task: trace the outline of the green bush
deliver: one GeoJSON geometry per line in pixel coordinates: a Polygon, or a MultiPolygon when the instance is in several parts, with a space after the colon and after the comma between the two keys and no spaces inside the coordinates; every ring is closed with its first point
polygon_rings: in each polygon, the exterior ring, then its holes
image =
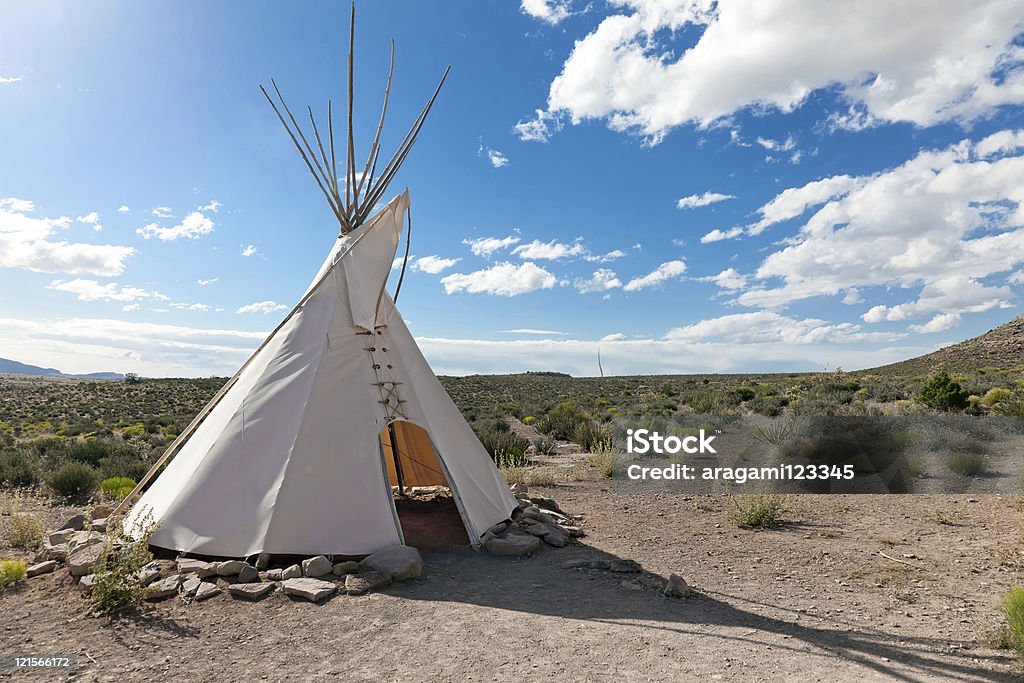
{"type": "Polygon", "coordinates": [[[481,443],[495,462],[500,462],[506,467],[526,465],[527,461],[526,452],[530,444],[526,438],[517,435],[510,431],[502,432],[489,430],[478,434],[481,443]]]}
{"type": "Polygon", "coordinates": [[[0,486],[15,487],[31,487],[39,484],[39,478],[36,472],[27,459],[27,454],[20,450],[11,450],[0,453],[0,486]]]}
{"type": "Polygon", "coordinates": [[[521,420],[523,424],[528,426],[533,425],[536,421],[536,417],[532,416],[533,415],[528,415],[521,420]]]}
{"type": "Polygon", "coordinates": [[[610,426],[590,420],[584,420],[577,425],[573,439],[580,447],[582,451],[592,453],[601,450],[609,450],[612,438],[610,426]]]}
{"type": "Polygon", "coordinates": [[[972,477],[983,473],[985,469],[985,459],[984,455],[976,453],[965,453],[959,452],[951,455],[947,463],[950,470],[963,476],[972,477]]]}
{"type": "Polygon", "coordinates": [[[1000,402],[1011,398],[1013,392],[1009,389],[996,387],[988,390],[980,400],[982,404],[990,408],[1000,402]]]}
{"type": "Polygon", "coordinates": [[[919,390],[918,398],[920,402],[933,409],[947,411],[964,409],[968,406],[969,393],[957,382],[952,379],[946,371],[940,371],[931,377],[927,383],[919,390]]]}
{"type": "Polygon", "coordinates": [[[561,440],[572,440],[575,436],[577,426],[587,418],[573,401],[564,401],[553,408],[541,421],[538,427],[539,431],[561,440]]]}
{"type": "Polygon", "coordinates": [[[7,587],[25,579],[27,568],[25,561],[15,560],[4,560],[0,562],[0,587],[7,587]]]}
{"type": "Polygon", "coordinates": [[[67,445],[67,455],[69,459],[76,461],[85,463],[93,467],[99,466],[100,462],[110,454],[110,447],[108,443],[95,439],[89,439],[87,440],[76,440],[67,445]]]}
{"type": "Polygon", "coordinates": [[[730,520],[737,526],[743,528],[757,528],[764,529],[780,527],[784,524],[784,517],[788,510],[787,500],[785,496],[774,494],[753,494],[755,495],[737,496],[731,496],[735,508],[730,514],[730,520]]]}
{"type": "Polygon", "coordinates": [[[52,489],[59,495],[70,498],[83,497],[92,492],[96,485],[97,479],[97,473],[95,469],[83,463],[73,461],[62,465],[50,475],[48,482],[52,489]]]}
{"type": "Polygon", "coordinates": [[[1009,644],[1020,657],[1024,658],[1024,587],[1014,586],[1004,595],[1002,607],[1010,632],[1009,644]]]}
{"type": "Polygon", "coordinates": [[[747,407],[754,412],[758,414],[770,417],[776,417],[782,414],[784,408],[788,405],[789,401],[786,397],[780,396],[763,396],[754,398],[747,403],[747,407]]]}
{"type": "Polygon", "coordinates": [[[100,484],[100,489],[105,496],[110,499],[119,501],[128,496],[136,485],[135,481],[126,477],[111,477],[103,480],[100,484]]]}
{"type": "Polygon", "coordinates": [[[94,616],[108,616],[130,607],[138,606],[145,596],[146,589],[140,581],[140,570],[153,559],[148,547],[149,539],[156,528],[149,517],[131,535],[133,540],[122,544],[115,543],[117,532],[114,539],[108,540],[100,559],[94,569],[95,581],[89,595],[94,616]]]}

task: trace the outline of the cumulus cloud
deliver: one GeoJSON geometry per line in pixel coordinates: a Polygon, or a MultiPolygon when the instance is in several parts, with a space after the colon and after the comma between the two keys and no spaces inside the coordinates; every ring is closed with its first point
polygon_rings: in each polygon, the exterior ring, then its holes
{"type": "MultiPolygon", "coordinates": [[[[1002,305],[1009,293],[977,284],[982,278],[1017,269],[1024,261],[1024,186],[1018,180],[1024,176],[1024,154],[1008,154],[1002,141],[990,137],[976,144],[964,141],[939,150],[923,151],[900,166],[868,176],[828,178],[785,191],[762,208],[762,226],[802,214],[810,206],[820,204],[795,235],[784,240],[784,247],[767,255],[754,274],[760,283],[737,297],[740,304],[761,307],[781,306],[805,298],[882,285],[903,288],[922,287],[922,302],[935,301],[934,292],[945,292],[951,282],[965,288],[963,295],[984,292],[983,301],[965,304],[949,294],[948,304],[957,310],[917,309],[916,314],[962,312],[981,305],[1002,305]]],[[[870,318],[886,319],[898,313],[875,311],[870,318]]]]}
{"type": "Polygon", "coordinates": [[[572,5],[571,0],[521,0],[521,11],[530,16],[551,25],[556,25],[571,15],[571,11],[572,5]]]}
{"type": "Polygon", "coordinates": [[[256,313],[266,314],[289,309],[286,305],[280,304],[271,300],[256,302],[242,306],[235,311],[239,314],[256,313]]]}
{"type": "Polygon", "coordinates": [[[951,329],[959,325],[961,318],[960,314],[956,313],[949,313],[947,314],[939,314],[935,316],[925,324],[917,325],[910,325],[909,330],[914,333],[921,334],[935,333],[951,329]]]}
{"type": "Polygon", "coordinates": [[[585,254],[583,259],[589,262],[604,263],[610,262],[626,256],[626,254],[623,250],[616,249],[603,254],[585,254]]]}
{"type": "MultiPolygon", "coordinates": [[[[435,255],[420,257],[413,262],[412,269],[430,274],[438,274],[458,263],[462,259],[458,258],[445,258],[435,255]]],[[[401,262],[399,259],[399,268],[401,262]]]]}
{"type": "Polygon", "coordinates": [[[98,232],[102,230],[103,227],[100,222],[100,217],[98,213],[94,211],[82,216],[77,217],[76,222],[92,226],[93,230],[98,232]]]}
{"type": "Polygon", "coordinates": [[[55,232],[69,228],[71,221],[69,217],[50,218],[38,218],[31,215],[35,210],[34,203],[28,200],[13,198],[0,199],[0,267],[9,267],[47,273],[66,273],[75,275],[118,276],[124,271],[126,258],[136,253],[134,248],[125,246],[85,244],[54,240],[55,232]]]}
{"type": "Polygon", "coordinates": [[[486,155],[489,161],[494,168],[501,168],[509,164],[509,160],[505,154],[497,150],[488,148],[486,151],[486,155]]]}
{"type": "Polygon", "coordinates": [[[516,244],[520,241],[520,237],[511,235],[503,238],[489,237],[462,240],[462,243],[469,246],[472,253],[477,256],[488,258],[497,251],[508,248],[510,246],[516,244]]]}
{"type": "Polygon", "coordinates": [[[535,335],[541,336],[539,335],[549,336],[553,335],[562,336],[566,336],[570,333],[566,332],[531,328],[517,328],[519,329],[501,330],[501,332],[514,334],[535,335]]]}
{"type": "Polygon", "coordinates": [[[583,255],[586,251],[582,243],[577,241],[571,245],[558,242],[554,240],[546,243],[534,239],[532,242],[515,247],[511,252],[524,259],[557,260],[568,257],[583,255]]]}
{"type": "Polygon", "coordinates": [[[521,120],[514,126],[514,130],[521,141],[548,143],[553,135],[562,130],[564,124],[562,116],[537,109],[533,117],[521,120]]]}
{"type": "Polygon", "coordinates": [[[984,285],[966,276],[954,276],[939,279],[923,286],[919,296],[916,300],[892,306],[878,305],[868,310],[862,317],[865,322],[874,323],[885,321],[900,321],[920,318],[937,311],[948,313],[981,312],[997,307],[1008,307],[1007,300],[1012,297],[1012,291],[1007,287],[992,287],[984,285]]]}
{"type": "Polygon", "coordinates": [[[102,284],[95,280],[77,278],[72,280],[55,280],[47,285],[47,289],[72,293],[81,301],[117,301],[130,302],[147,299],[166,300],[169,298],[157,291],[149,291],[141,288],[129,286],[120,286],[116,283],[110,283],[102,284]]]}
{"type": "Polygon", "coordinates": [[[715,275],[698,278],[699,281],[713,283],[723,290],[732,291],[740,290],[746,287],[748,280],[747,276],[740,273],[734,268],[728,268],[715,275]]]}
{"type": "Polygon", "coordinates": [[[151,212],[154,217],[164,219],[173,217],[172,211],[170,207],[163,206],[159,206],[154,208],[151,212]]]}
{"type": "Polygon", "coordinates": [[[707,191],[699,195],[695,194],[680,198],[677,202],[677,208],[682,209],[696,208],[735,198],[733,195],[707,191]]]}
{"type": "Polygon", "coordinates": [[[601,338],[600,341],[609,342],[619,341],[626,340],[627,336],[622,333],[612,333],[601,338]]]}
{"type": "Polygon", "coordinates": [[[773,311],[760,311],[748,313],[731,314],[672,329],[666,335],[666,340],[704,342],[712,341],[742,344],[783,343],[788,344],[845,343],[899,339],[902,335],[894,333],[864,333],[857,324],[845,323],[833,324],[823,320],[811,318],[799,319],[785,316],[773,311]]]}
{"type": "Polygon", "coordinates": [[[594,272],[590,278],[584,279],[577,279],[574,283],[575,288],[582,294],[602,292],[621,287],[622,285],[615,272],[609,269],[602,268],[594,272]]]}
{"type": "Polygon", "coordinates": [[[557,279],[554,275],[530,261],[520,264],[500,263],[488,268],[466,274],[456,273],[440,279],[447,294],[463,291],[470,293],[484,293],[505,296],[514,296],[542,289],[549,289],[555,286],[557,279]]]}
{"type": "Polygon", "coordinates": [[[615,0],[622,12],[606,17],[592,33],[577,42],[549,89],[547,113],[567,115],[574,123],[591,118],[605,119],[612,129],[639,133],[656,143],[673,127],[692,123],[706,128],[744,109],[795,111],[815,92],[829,90],[848,106],[846,126],[867,125],[869,121],[908,122],[922,127],[950,121],[965,123],[991,115],[999,106],[1024,102],[1024,74],[1021,48],[1013,42],[1020,29],[1024,8],[1018,3],[988,0],[965,4],[957,0],[930,0],[864,5],[810,0],[762,0],[754,4],[738,0],[615,0]],[[667,45],[682,28],[699,37],[689,50],[667,45]]]}
{"type": "Polygon", "coordinates": [[[686,265],[684,261],[680,260],[673,260],[661,264],[653,271],[644,276],[632,279],[622,289],[630,292],[659,285],[667,280],[678,277],[684,273],[686,269],[686,265]]]}
{"type": "Polygon", "coordinates": [[[702,244],[706,244],[725,240],[733,238],[743,234],[745,228],[737,226],[727,229],[727,230],[715,229],[707,233],[701,237],[700,241],[702,244]]]}
{"type": "MultiPolygon", "coordinates": [[[[215,201],[190,213],[178,224],[170,227],[162,227],[155,223],[149,224],[140,228],[136,232],[145,239],[156,238],[162,241],[174,241],[180,239],[197,239],[212,232],[215,224],[210,218],[202,212],[207,211],[215,212],[220,204],[215,201]]],[[[155,209],[153,215],[158,215],[155,209]]]]}
{"type": "Polygon", "coordinates": [[[244,257],[250,257],[257,254],[258,250],[255,245],[250,244],[242,247],[240,255],[244,257]]]}
{"type": "Polygon", "coordinates": [[[121,205],[117,210],[118,213],[130,213],[131,209],[126,205],[121,205]]]}

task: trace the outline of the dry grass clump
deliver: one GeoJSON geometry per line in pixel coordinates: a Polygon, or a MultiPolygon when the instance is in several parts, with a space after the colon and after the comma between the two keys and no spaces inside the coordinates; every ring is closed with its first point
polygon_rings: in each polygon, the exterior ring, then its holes
{"type": "Polygon", "coordinates": [[[0,588],[5,588],[13,585],[25,579],[27,570],[26,562],[19,560],[4,560],[0,562],[0,588]]]}
{"type": "Polygon", "coordinates": [[[787,497],[779,494],[752,494],[740,496],[730,496],[735,509],[731,511],[729,517],[730,521],[740,528],[761,529],[777,528],[785,524],[785,516],[790,510],[787,497]]]}
{"type": "Polygon", "coordinates": [[[29,550],[38,549],[42,544],[43,536],[46,531],[46,525],[42,514],[34,509],[39,497],[36,491],[25,489],[11,491],[7,498],[7,503],[5,511],[8,520],[5,531],[6,538],[11,547],[29,550]]]}

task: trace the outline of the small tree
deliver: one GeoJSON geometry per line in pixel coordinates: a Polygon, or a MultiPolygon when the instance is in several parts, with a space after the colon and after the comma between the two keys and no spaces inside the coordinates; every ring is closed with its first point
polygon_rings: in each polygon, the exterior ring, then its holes
{"type": "Polygon", "coordinates": [[[125,384],[135,384],[141,382],[141,376],[137,373],[129,372],[124,374],[124,380],[125,384]]]}
{"type": "Polygon", "coordinates": [[[943,370],[933,375],[921,389],[918,395],[918,400],[933,409],[947,411],[964,409],[968,404],[969,393],[957,382],[953,380],[947,372],[943,370]]]}

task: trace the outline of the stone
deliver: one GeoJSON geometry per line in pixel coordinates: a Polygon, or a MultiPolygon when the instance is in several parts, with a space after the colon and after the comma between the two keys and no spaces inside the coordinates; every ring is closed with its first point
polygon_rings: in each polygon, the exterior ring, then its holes
{"type": "Polygon", "coordinates": [[[319,555],[302,561],[302,571],[304,576],[311,578],[321,577],[331,573],[333,568],[332,564],[324,555],[319,555]]]}
{"type": "Polygon", "coordinates": [[[282,581],[282,576],[283,570],[279,568],[277,569],[271,569],[266,572],[266,579],[269,581],[282,581]]]}
{"type": "Polygon", "coordinates": [[[183,594],[189,597],[194,597],[203,581],[193,574],[182,582],[181,589],[183,594]]]}
{"type": "Polygon", "coordinates": [[[31,578],[53,572],[58,566],[58,562],[54,560],[50,560],[38,563],[31,566],[26,569],[26,577],[31,578]]]}
{"type": "Polygon", "coordinates": [[[143,587],[148,586],[158,579],[160,578],[160,570],[158,564],[154,561],[143,566],[139,572],[139,580],[143,587]]]}
{"type": "Polygon", "coordinates": [[[237,583],[228,586],[227,591],[234,597],[246,600],[253,601],[263,597],[274,590],[276,584],[267,582],[269,583],[237,583]]]}
{"type": "Polygon", "coordinates": [[[510,486],[510,490],[515,496],[520,494],[524,495],[528,494],[528,486],[523,483],[515,483],[510,486]]]}
{"type": "Polygon", "coordinates": [[[48,540],[44,540],[42,549],[37,554],[37,560],[41,561],[52,560],[60,562],[65,562],[67,558],[69,549],[67,544],[51,545],[48,540]]]}
{"type": "Polygon", "coordinates": [[[89,574],[82,576],[79,580],[78,586],[81,591],[86,592],[90,591],[94,587],[97,578],[95,574],[89,574]]]}
{"type": "Polygon", "coordinates": [[[113,512],[114,508],[109,505],[102,504],[94,506],[89,517],[94,520],[108,518],[113,512]]]}
{"type": "Polygon", "coordinates": [[[218,576],[236,576],[244,567],[249,566],[247,563],[241,560],[229,560],[221,562],[215,564],[215,571],[218,576]]]}
{"type": "Polygon", "coordinates": [[[368,556],[359,563],[362,568],[374,569],[389,574],[393,581],[401,581],[419,577],[422,573],[422,561],[419,551],[415,548],[404,545],[398,545],[381,550],[368,556]]]}
{"type": "Polygon", "coordinates": [[[72,554],[83,548],[104,543],[104,537],[100,532],[95,532],[91,531],[77,531],[73,533],[68,541],[68,553],[72,554]]]}
{"type": "Polygon", "coordinates": [[[178,558],[177,565],[178,572],[183,574],[196,573],[201,578],[206,578],[217,575],[216,566],[212,563],[192,558],[178,558]]]}
{"type": "Polygon", "coordinates": [[[268,569],[270,564],[271,558],[270,554],[266,553],[260,553],[257,558],[255,564],[255,568],[258,570],[264,570],[268,569]]]}
{"type": "Polygon", "coordinates": [[[520,556],[535,552],[541,548],[541,540],[535,536],[515,534],[516,535],[510,535],[505,538],[492,538],[485,545],[486,549],[492,554],[497,555],[520,556]]]}
{"type": "Polygon", "coordinates": [[[163,599],[177,594],[181,581],[181,577],[177,575],[172,575],[161,580],[149,586],[146,593],[145,599],[151,601],[163,599]]]}
{"type": "Polygon", "coordinates": [[[591,560],[588,564],[591,569],[601,570],[605,571],[609,570],[610,565],[610,561],[606,560],[591,560]]]}
{"type": "Polygon", "coordinates": [[[238,573],[238,582],[242,584],[255,583],[259,581],[259,572],[256,568],[246,564],[238,573]]]}
{"type": "Polygon", "coordinates": [[[667,583],[664,589],[664,595],[671,597],[687,597],[691,594],[692,590],[683,578],[674,573],[670,573],[667,583]]]}
{"type": "Polygon", "coordinates": [[[535,519],[540,522],[547,524],[551,524],[555,522],[555,518],[551,515],[545,512],[541,512],[536,515],[535,519]]]}
{"type": "Polygon", "coordinates": [[[282,571],[281,580],[285,581],[296,578],[302,578],[302,569],[297,563],[286,568],[282,571]]]}
{"type": "Polygon", "coordinates": [[[358,572],[359,570],[359,562],[353,561],[343,561],[335,564],[332,569],[332,574],[336,576],[341,576],[358,572]]]}
{"type": "Polygon", "coordinates": [[[53,546],[68,544],[74,534],[77,531],[69,528],[49,534],[48,539],[48,543],[53,546]]]}
{"type": "Polygon", "coordinates": [[[70,529],[74,531],[79,531],[83,529],[85,524],[85,516],[81,514],[76,514],[64,522],[56,531],[61,531],[70,529]]]}
{"type": "Polygon", "coordinates": [[[295,578],[284,581],[283,586],[283,592],[288,595],[305,599],[313,602],[317,602],[326,598],[331,595],[337,590],[337,586],[333,583],[313,578],[305,577],[307,578],[295,578]]]}
{"type": "Polygon", "coordinates": [[[574,526],[564,526],[563,529],[568,533],[570,537],[575,538],[581,538],[586,537],[586,532],[582,527],[574,526]]]}
{"type": "Polygon", "coordinates": [[[208,582],[201,582],[195,594],[194,599],[197,601],[202,601],[213,597],[221,592],[221,589],[215,584],[208,582]]]}
{"type": "Polygon", "coordinates": [[[627,573],[639,572],[642,571],[642,567],[635,561],[627,559],[617,559],[610,562],[607,569],[612,572],[627,573]]]}
{"type": "Polygon", "coordinates": [[[496,536],[501,535],[508,528],[508,524],[501,522],[489,528],[487,531],[488,532],[496,536]]]}
{"type": "Polygon", "coordinates": [[[355,574],[346,575],[345,588],[348,595],[361,595],[373,589],[385,587],[391,583],[391,579],[390,575],[384,572],[376,570],[368,570],[355,574]]]}
{"type": "Polygon", "coordinates": [[[544,542],[554,547],[564,547],[566,544],[566,537],[556,533],[550,532],[543,537],[544,542]]]}
{"type": "Polygon", "coordinates": [[[107,518],[93,519],[90,524],[90,530],[98,532],[105,533],[107,529],[107,518]]]}
{"type": "Polygon", "coordinates": [[[637,580],[644,588],[661,592],[665,590],[668,582],[664,577],[648,572],[646,572],[641,574],[637,580]]]}
{"type": "Polygon", "coordinates": [[[80,577],[92,573],[93,567],[100,559],[103,553],[103,545],[94,544],[80,549],[69,555],[67,561],[70,574],[74,577],[80,577]]]}
{"type": "Polygon", "coordinates": [[[524,518],[532,519],[536,519],[540,513],[539,509],[535,506],[531,505],[526,507],[522,509],[522,514],[524,518]]]}
{"type": "Polygon", "coordinates": [[[530,501],[540,508],[543,508],[549,511],[553,511],[560,514],[564,514],[556,501],[551,498],[540,496],[533,496],[530,501]]]}
{"type": "Polygon", "coordinates": [[[525,527],[526,532],[534,536],[541,537],[545,536],[549,532],[547,528],[543,524],[539,523],[534,523],[525,527]]]}

